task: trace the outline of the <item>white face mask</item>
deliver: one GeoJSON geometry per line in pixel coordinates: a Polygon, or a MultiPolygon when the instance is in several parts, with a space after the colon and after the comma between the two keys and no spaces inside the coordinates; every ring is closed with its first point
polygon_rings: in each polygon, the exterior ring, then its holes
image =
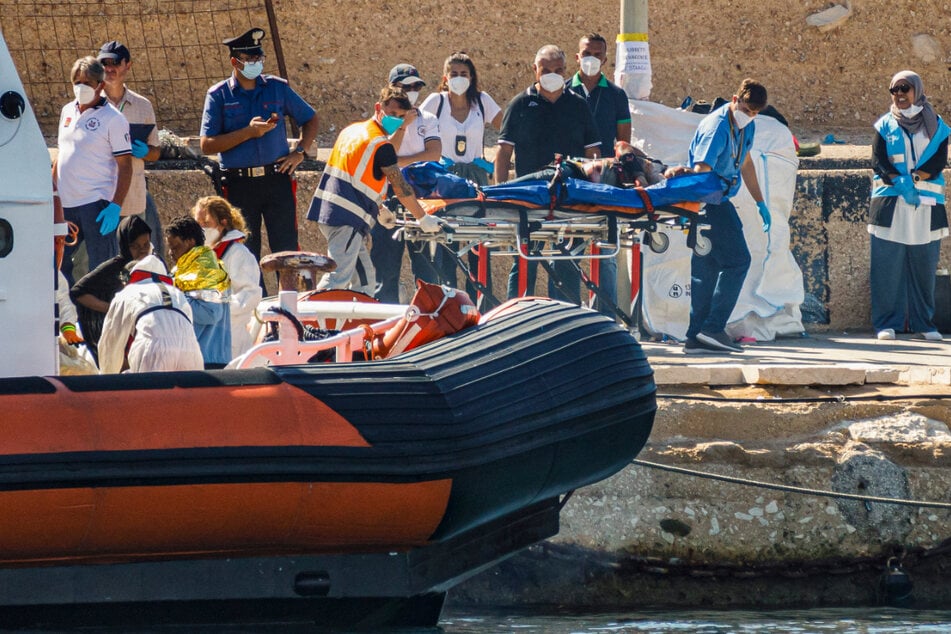
{"type": "Polygon", "coordinates": [[[745,127],[754,119],[737,108],[733,113],[736,124],[739,129],[743,129],[745,127]]]}
{"type": "Polygon", "coordinates": [[[219,240],[221,235],[219,228],[203,228],[203,231],[205,239],[205,245],[209,247],[215,245],[219,240]]]}
{"type": "Polygon", "coordinates": [[[467,91],[470,85],[470,81],[468,77],[460,76],[456,76],[448,79],[448,88],[453,94],[462,95],[467,91]]]}
{"type": "Polygon", "coordinates": [[[905,109],[901,109],[900,111],[903,116],[907,118],[911,118],[919,114],[923,109],[923,107],[919,105],[912,105],[905,109]]]}
{"type": "Polygon", "coordinates": [[[411,105],[415,105],[420,93],[417,91],[407,91],[406,94],[409,100],[411,105]]]}
{"type": "Polygon", "coordinates": [[[246,79],[253,80],[257,78],[263,71],[263,61],[258,61],[256,62],[245,62],[243,68],[239,71],[246,79]]]}
{"type": "Polygon", "coordinates": [[[543,90],[550,92],[556,92],[564,88],[564,79],[559,73],[545,73],[539,79],[539,84],[543,90]]]}
{"type": "Polygon", "coordinates": [[[74,96],[80,105],[87,105],[91,103],[95,97],[96,90],[86,84],[76,84],[73,86],[74,96]]]}
{"type": "Polygon", "coordinates": [[[598,74],[601,68],[601,62],[597,57],[591,56],[585,56],[580,59],[580,65],[581,71],[584,75],[591,76],[598,74]]]}

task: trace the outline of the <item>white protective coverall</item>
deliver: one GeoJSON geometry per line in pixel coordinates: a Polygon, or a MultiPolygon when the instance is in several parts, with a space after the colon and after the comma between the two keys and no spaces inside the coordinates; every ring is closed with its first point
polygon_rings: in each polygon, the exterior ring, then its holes
{"type": "Polygon", "coordinates": [[[128,363],[130,372],[203,370],[204,366],[202,354],[191,323],[192,312],[183,292],[175,287],[162,260],[150,254],[135,265],[130,274],[130,283],[113,298],[106,316],[99,345],[100,373],[105,374],[121,372],[130,335],[134,337],[128,350],[128,363]]]}
{"type": "Polygon", "coordinates": [[[55,295],[59,310],[60,325],[67,323],[71,323],[79,327],[77,309],[70,299],[69,292],[70,288],[67,280],[65,276],[61,271],[57,270],[58,281],[55,295]]]}
{"type": "MultiPolygon", "coordinates": [[[[261,300],[263,295],[260,283],[260,270],[257,259],[241,241],[246,235],[239,230],[233,229],[223,236],[219,244],[227,246],[219,257],[231,281],[230,313],[231,325],[232,358],[236,358],[248,350],[253,343],[249,329],[254,310],[261,300]]],[[[215,247],[216,253],[220,247],[215,247]]]]}

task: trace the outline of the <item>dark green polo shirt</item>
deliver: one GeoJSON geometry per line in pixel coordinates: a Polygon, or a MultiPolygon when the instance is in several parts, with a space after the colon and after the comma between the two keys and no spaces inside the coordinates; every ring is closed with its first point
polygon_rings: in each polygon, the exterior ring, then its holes
{"type": "MultiPolygon", "coordinates": [[[[624,90],[607,80],[603,73],[594,89],[586,96],[580,73],[576,73],[568,83],[569,89],[586,100],[595,120],[601,142],[601,155],[607,157],[614,157],[614,143],[616,139],[618,124],[631,123],[629,100],[624,90]]],[[[630,138],[622,140],[630,142],[630,138]]]]}

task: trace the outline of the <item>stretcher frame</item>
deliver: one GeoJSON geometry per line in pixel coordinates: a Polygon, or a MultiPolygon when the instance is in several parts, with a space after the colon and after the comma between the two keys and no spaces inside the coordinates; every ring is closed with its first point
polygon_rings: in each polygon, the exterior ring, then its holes
{"type": "Polygon", "coordinates": [[[709,225],[701,224],[705,216],[697,203],[690,203],[645,209],[622,208],[608,209],[585,205],[571,208],[557,207],[541,208],[518,201],[479,199],[458,200],[419,200],[424,210],[442,220],[442,230],[434,233],[423,232],[414,218],[402,206],[397,209],[397,221],[405,240],[440,245],[454,256],[458,265],[478,290],[480,295],[497,302],[486,285],[488,276],[483,247],[492,249],[493,255],[515,256],[519,264],[519,296],[525,296],[527,289],[527,261],[538,261],[558,285],[563,283],[549,262],[556,260],[571,260],[580,272],[582,280],[589,292],[589,301],[597,297],[612,309],[619,318],[633,328],[633,321],[600,288],[600,260],[614,258],[621,250],[645,243],[655,252],[663,253],[669,245],[665,235],[657,230],[660,225],[679,226],[688,233],[687,245],[700,255],[708,254],[711,244],[701,231],[709,225]],[[478,255],[478,272],[473,274],[462,258],[471,251],[478,255]],[[590,261],[591,276],[586,275],[579,265],[581,261],[590,261]]]}

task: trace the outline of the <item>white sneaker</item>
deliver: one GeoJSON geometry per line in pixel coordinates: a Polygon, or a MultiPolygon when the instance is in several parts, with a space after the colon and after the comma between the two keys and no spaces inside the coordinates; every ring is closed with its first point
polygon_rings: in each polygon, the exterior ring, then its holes
{"type": "Polygon", "coordinates": [[[895,340],[896,337],[894,329],[887,328],[882,330],[877,333],[877,340],[895,340]]]}
{"type": "Polygon", "coordinates": [[[928,341],[943,341],[942,335],[937,331],[928,331],[930,332],[919,333],[918,338],[928,341]]]}

